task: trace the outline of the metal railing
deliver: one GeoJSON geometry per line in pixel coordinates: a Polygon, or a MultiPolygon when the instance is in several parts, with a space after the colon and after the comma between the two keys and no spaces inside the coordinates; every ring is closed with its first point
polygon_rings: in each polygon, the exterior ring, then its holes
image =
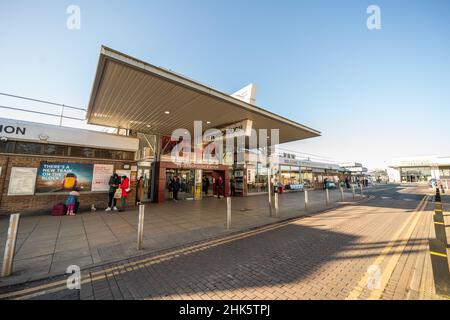
{"type": "Polygon", "coordinates": [[[41,111],[31,110],[24,108],[15,107],[4,105],[0,105],[0,108],[3,109],[34,114],[47,116],[59,118],[59,125],[62,126],[63,119],[67,119],[81,121],[85,121],[86,109],[53,102],[37,99],[21,96],[0,92],[0,95],[11,98],[18,99],[40,103],[55,106],[60,108],[60,112],[56,113],[53,113],[41,111]],[[68,116],[64,114],[66,109],[81,111],[83,112],[83,117],[78,118],[80,117],[68,116]]]}

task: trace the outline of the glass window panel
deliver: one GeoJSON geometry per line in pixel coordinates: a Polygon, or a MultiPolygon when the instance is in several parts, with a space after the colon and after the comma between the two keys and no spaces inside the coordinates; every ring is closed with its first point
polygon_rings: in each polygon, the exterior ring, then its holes
{"type": "Polygon", "coordinates": [[[26,142],[16,142],[15,151],[15,153],[24,154],[35,154],[40,155],[42,152],[43,145],[41,144],[32,143],[26,142]]]}

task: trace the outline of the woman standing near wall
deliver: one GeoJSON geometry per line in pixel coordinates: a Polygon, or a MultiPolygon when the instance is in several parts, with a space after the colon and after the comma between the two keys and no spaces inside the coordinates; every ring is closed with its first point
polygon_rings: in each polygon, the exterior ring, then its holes
{"type": "Polygon", "coordinates": [[[136,203],[137,205],[141,204],[144,200],[144,178],[141,176],[137,182],[136,189],[136,203]]]}
{"type": "Polygon", "coordinates": [[[128,177],[124,175],[123,177],[122,175],[122,181],[120,187],[122,191],[121,205],[121,209],[122,211],[125,210],[127,201],[128,194],[130,193],[130,181],[128,177]]]}

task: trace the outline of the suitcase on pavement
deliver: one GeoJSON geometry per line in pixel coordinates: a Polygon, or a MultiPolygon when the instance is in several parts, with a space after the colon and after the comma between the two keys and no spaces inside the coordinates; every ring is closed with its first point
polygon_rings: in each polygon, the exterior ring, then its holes
{"type": "Polygon", "coordinates": [[[57,203],[59,204],[55,204],[52,209],[52,215],[55,216],[61,216],[66,214],[66,205],[62,203],[57,203]]]}

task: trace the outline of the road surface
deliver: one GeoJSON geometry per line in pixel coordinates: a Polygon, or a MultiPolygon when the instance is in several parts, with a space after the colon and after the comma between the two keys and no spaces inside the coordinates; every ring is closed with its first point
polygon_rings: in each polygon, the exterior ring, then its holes
{"type": "Polygon", "coordinates": [[[0,297],[4,299],[325,299],[438,299],[433,290],[433,280],[428,252],[428,239],[434,235],[431,225],[432,209],[428,188],[414,187],[384,186],[366,190],[367,200],[318,214],[289,221],[156,255],[121,262],[83,271],[81,290],[67,290],[65,278],[53,279],[11,288],[0,297]]]}

